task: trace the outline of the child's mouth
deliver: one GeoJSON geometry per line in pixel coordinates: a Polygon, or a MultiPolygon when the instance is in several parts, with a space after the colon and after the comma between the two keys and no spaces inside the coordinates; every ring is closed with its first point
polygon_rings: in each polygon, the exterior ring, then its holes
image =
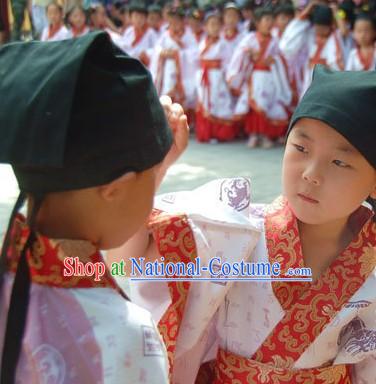
{"type": "Polygon", "coordinates": [[[318,204],[320,202],[310,197],[300,193],[298,193],[298,196],[304,201],[314,204],[318,204]]]}

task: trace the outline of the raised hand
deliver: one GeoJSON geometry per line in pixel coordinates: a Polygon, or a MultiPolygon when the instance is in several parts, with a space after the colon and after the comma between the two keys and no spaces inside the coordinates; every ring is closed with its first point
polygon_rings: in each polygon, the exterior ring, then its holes
{"type": "Polygon", "coordinates": [[[157,179],[157,188],[162,181],[165,174],[168,169],[180,156],[184,151],[188,145],[189,133],[189,127],[187,122],[187,118],[181,105],[176,103],[172,103],[171,97],[166,96],[161,96],[160,101],[165,111],[169,125],[172,131],[173,135],[173,143],[168,153],[162,163],[159,172],[157,179]]]}

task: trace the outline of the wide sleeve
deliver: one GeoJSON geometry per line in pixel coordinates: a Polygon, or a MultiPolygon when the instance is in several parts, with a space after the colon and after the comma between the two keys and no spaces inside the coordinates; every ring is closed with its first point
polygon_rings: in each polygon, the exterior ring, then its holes
{"type": "Polygon", "coordinates": [[[289,23],[280,40],[279,45],[281,51],[287,60],[292,60],[297,57],[297,56],[307,43],[307,35],[309,35],[311,31],[311,25],[309,21],[296,18],[289,23]]]}
{"type": "Polygon", "coordinates": [[[240,91],[247,78],[248,78],[253,68],[253,64],[251,60],[250,54],[250,50],[252,49],[255,42],[253,38],[251,33],[249,33],[240,42],[235,49],[231,59],[228,66],[226,76],[226,80],[230,88],[236,91],[240,91]]]}
{"type": "Polygon", "coordinates": [[[250,184],[246,178],[216,180],[190,192],[183,192],[158,196],[155,205],[157,209],[151,227],[156,246],[156,250],[165,262],[199,263],[201,267],[200,281],[190,281],[189,277],[186,281],[148,282],[132,282],[133,299],[142,296],[143,301],[135,301],[140,305],[145,306],[152,312],[164,340],[169,356],[169,361],[173,376],[181,378],[175,382],[188,382],[185,378],[196,374],[202,363],[215,357],[217,337],[215,331],[216,313],[232,285],[232,281],[211,281],[210,271],[203,271],[211,262],[217,266],[218,262],[248,260],[262,232],[249,219],[250,184]]]}

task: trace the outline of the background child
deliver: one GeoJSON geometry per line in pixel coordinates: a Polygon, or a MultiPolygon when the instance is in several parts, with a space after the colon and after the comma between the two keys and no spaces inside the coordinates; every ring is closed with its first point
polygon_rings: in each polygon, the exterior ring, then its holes
{"type": "Polygon", "coordinates": [[[357,16],[354,25],[354,30],[353,34],[357,47],[352,50],[349,55],[348,61],[346,65],[346,70],[375,70],[376,62],[376,53],[375,44],[376,30],[374,17],[364,13],[357,16]]]}
{"type": "Polygon", "coordinates": [[[230,63],[227,74],[227,80],[234,93],[240,93],[234,112],[235,117],[245,119],[245,132],[249,136],[248,145],[251,149],[259,144],[264,148],[269,148],[273,146],[273,140],[283,135],[287,127],[288,116],[285,105],[289,105],[291,98],[291,91],[287,72],[281,60],[278,47],[278,40],[271,35],[273,24],[273,14],[271,8],[260,8],[255,11],[256,32],[250,32],[241,42],[236,49],[230,63]]]}
{"type": "Polygon", "coordinates": [[[208,141],[212,139],[223,141],[233,140],[237,133],[237,128],[236,123],[232,120],[234,103],[225,79],[225,73],[230,59],[225,40],[220,37],[221,25],[221,16],[219,12],[213,11],[207,14],[205,18],[205,31],[207,36],[201,43],[199,47],[200,55],[200,69],[197,74],[196,86],[198,97],[198,103],[196,115],[196,137],[198,141],[208,141]]]}
{"type": "Polygon", "coordinates": [[[230,57],[237,46],[244,37],[244,31],[240,30],[240,17],[241,17],[239,8],[234,2],[229,2],[225,4],[223,11],[223,25],[222,36],[227,43],[227,49],[229,52],[230,57]]]}
{"type": "Polygon", "coordinates": [[[107,383],[111,384],[145,382],[159,384],[168,382],[165,350],[149,313],[129,302],[113,280],[109,265],[106,271],[100,251],[126,242],[146,219],[151,208],[155,189],[170,162],[175,160],[187,143],[188,129],[181,107],[166,103],[166,109],[172,128],[180,139],[174,142],[149,72],[139,61],[124,54],[112,43],[106,33],[92,33],[79,38],[46,44],[37,42],[12,44],[0,50],[1,67],[9,74],[9,80],[0,84],[0,92],[8,94],[0,109],[1,135],[10,139],[0,142],[1,161],[12,164],[21,192],[11,218],[1,257],[1,316],[0,320],[2,355],[1,382],[10,384],[16,382],[41,383],[48,382],[107,383]],[[75,258],[87,271],[74,270],[69,260],[75,258]],[[28,204],[26,218],[18,212],[25,198],[28,204]],[[93,268],[101,265],[101,276],[93,277],[93,268]],[[18,106],[16,119],[12,107],[16,101],[18,106]],[[14,56],[21,56],[25,59],[14,63],[14,56]]]}
{"type": "Polygon", "coordinates": [[[74,6],[67,14],[67,19],[70,26],[71,27],[70,34],[71,37],[77,37],[82,36],[88,33],[89,33],[90,30],[86,23],[86,15],[84,9],[80,6],[74,6]]]}
{"type": "Polygon", "coordinates": [[[69,38],[69,31],[65,26],[63,22],[63,9],[57,2],[52,2],[47,5],[46,10],[47,17],[49,25],[43,29],[41,37],[41,41],[56,41],[65,39],[69,38]]]}
{"type": "Polygon", "coordinates": [[[198,48],[196,40],[192,32],[185,25],[184,19],[185,15],[184,9],[177,7],[169,9],[169,28],[162,35],[155,46],[150,68],[158,91],[159,95],[167,95],[171,97],[173,101],[183,105],[188,115],[191,117],[196,105],[196,92],[194,79],[196,75],[198,67],[198,48]]]}
{"type": "Polygon", "coordinates": [[[295,15],[295,10],[293,5],[291,4],[281,4],[274,9],[274,27],[272,31],[273,36],[280,38],[285,30],[287,26],[294,17],[295,15]]]}
{"type": "Polygon", "coordinates": [[[192,8],[189,13],[187,23],[191,31],[194,35],[196,39],[197,44],[199,44],[204,37],[203,20],[204,16],[202,11],[197,8],[192,8]]]}
{"type": "Polygon", "coordinates": [[[317,64],[327,65],[331,69],[344,70],[344,64],[342,48],[333,26],[333,12],[327,5],[321,4],[318,1],[312,0],[305,8],[294,20],[289,23],[280,41],[279,46],[284,56],[290,65],[293,63],[296,67],[293,72],[297,74],[296,83],[298,87],[298,91],[301,97],[310,84],[313,68],[317,64]],[[303,74],[301,81],[298,76],[299,72],[303,74]]]}
{"type": "Polygon", "coordinates": [[[151,56],[157,40],[157,35],[152,28],[149,28],[147,24],[147,9],[144,3],[139,2],[135,2],[130,5],[129,10],[131,25],[124,33],[122,37],[122,49],[131,56],[138,58],[147,66],[149,66],[151,56]]]}
{"type": "Polygon", "coordinates": [[[161,33],[162,19],[162,9],[159,5],[153,4],[148,7],[148,10],[147,23],[149,26],[151,28],[156,32],[158,37],[159,37],[161,33]]]}

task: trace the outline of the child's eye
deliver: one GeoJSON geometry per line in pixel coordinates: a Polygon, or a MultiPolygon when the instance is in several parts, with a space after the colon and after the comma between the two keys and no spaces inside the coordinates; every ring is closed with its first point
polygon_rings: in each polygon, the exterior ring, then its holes
{"type": "Polygon", "coordinates": [[[304,153],[308,153],[309,152],[305,149],[306,148],[302,146],[297,144],[293,144],[296,149],[300,152],[304,153]]]}
{"type": "Polygon", "coordinates": [[[346,163],[342,161],[338,160],[333,160],[333,163],[337,166],[343,168],[351,168],[349,167],[351,166],[346,163]]]}

